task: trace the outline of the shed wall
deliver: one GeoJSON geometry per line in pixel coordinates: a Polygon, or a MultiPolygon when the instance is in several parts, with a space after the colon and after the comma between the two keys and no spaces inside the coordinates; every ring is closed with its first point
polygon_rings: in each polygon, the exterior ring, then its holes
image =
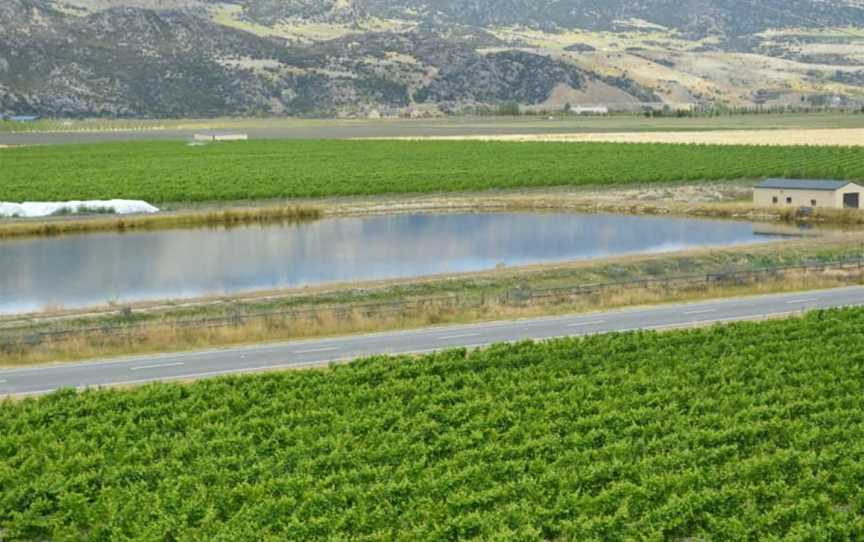
{"type": "Polygon", "coordinates": [[[243,141],[248,139],[248,134],[221,134],[213,137],[214,141],[243,141]]]}
{"type": "Polygon", "coordinates": [[[814,190],[802,190],[774,189],[756,188],[754,191],[754,203],[759,206],[769,207],[773,206],[800,207],[818,207],[836,208],[838,205],[838,197],[842,208],[842,195],[838,195],[838,191],[814,190]],[[787,198],[791,198],[791,202],[787,202],[787,198]],[[777,197],[777,203],[772,199],[777,197]]]}

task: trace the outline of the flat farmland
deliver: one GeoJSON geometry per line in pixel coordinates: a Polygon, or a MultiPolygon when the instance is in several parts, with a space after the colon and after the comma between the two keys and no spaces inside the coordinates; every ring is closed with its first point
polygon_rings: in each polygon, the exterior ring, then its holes
{"type": "Polygon", "coordinates": [[[225,119],[91,120],[43,120],[32,123],[18,123],[0,122],[0,145],[68,144],[136,140],[180,140],[188,138],[197,132],[212,130],[239,131],[248,134],[253,139],[312,139],[460,137],[472,136],[549,135],[669,132],[743,131],[864,129],[864,114],[814,113],[788,114],[732,115],[686,118],[648,118],[632,115],[601,117],[575,117],[556,116],[551,119],[543,116],[505,117],[454,117],[439,119],[387,119],[377,120],[355,119],[225,119]]]}
{"type": "Polygon", "coordinates": [[[130,198],[147,200],[153,203],[221,201],[447,192],[567,186],[597,186],[640,183],[764,178],[774,176],[864,179],[864,147],[842,147],[643,144],[438,141],[272,140],[191,146],[181,142],[135,142],[10,148],[0,153],[0,186],[3,200],[16,201],[130,198]]]}

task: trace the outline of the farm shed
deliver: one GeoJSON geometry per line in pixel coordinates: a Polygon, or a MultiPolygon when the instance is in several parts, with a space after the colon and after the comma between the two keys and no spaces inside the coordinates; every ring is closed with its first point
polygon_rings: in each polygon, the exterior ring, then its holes
{"type": "Polygon", "coordinates": [[[861,207],[861,195],[864,191],[864,187],[850,181],[824,180],[767,179],[755,187],[754,194],[754,201],[756,205],[767,207],[774,206],[783,206],[817,208],[825,207],[838,209],[849,208],[857,209],[861,207]]]}
{"type": "Polygon", "coordinates": [[[606,106],[575,106],[570,109],[570,113],[576,115],[599,115],[601,116],[609,114],[609,108],[606,106]]]}
{"type": "Polygon", "coordinates": [[[193,139],[196,141],[208,142],[219,141],[244,141],[248,139],[248,135],[241,133],[206,133],[202,134],[195,134],[193,139]]]}
{"type": "MultiPolygon", "coordinates": [[[[24,123],[34,122],[40,119],[38,116],[29,116],[15,115],[5,116],[5,119],[13,122],[24,123]]],[[[0,120],[4,120],[4,116],[0,113],[0,120]]]]}

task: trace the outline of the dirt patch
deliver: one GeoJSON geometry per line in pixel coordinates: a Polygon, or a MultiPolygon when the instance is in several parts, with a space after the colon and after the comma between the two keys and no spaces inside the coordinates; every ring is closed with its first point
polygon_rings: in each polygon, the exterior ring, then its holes
{"type": "Polygon", "coordinates": [[[635,132],[599,133],[543,134],[454,136],[429,137],[421,139],[451,140],[510,141],[519,142],[601,142],[628,143],[669,143],[692,144],[747,145],[767,145],[778,146],[801,145],[828,146],[864,146],[864,129],[800,129],[752,131],[748,130],[675,132],[635,132]]]}
{"type": "MultiPolygon", "coordinates": [[[[674,183],[651,185],[631,185],[624,187],[570,187],[470,193],[368,198],[361,198],[321,205],[325,216],[338,216],[440,212],[476,212],[543,211],[688,216],[771,222],[782,222],[791,219],[776,210],[755,207],[752,203],[752,182],[743,181],[693,183],[674,183]]],[[[820,217],[811,217],[814,222],[832,223],[832,217],[820,217]]],[[[864,221],[864,212],[859,218],[864,221]]]]}
{"type": "Polygon", "coordinates": [[[700,184],[689,185],[646,186],[587,191],[582,193],[583,197],[605,201],[619,201],[623,199],[631,201],[661,201],[685,203],[704,203],[737,202],[750,201],[753,191],[751,183],[733,182],[707,182],[700,184]]]}

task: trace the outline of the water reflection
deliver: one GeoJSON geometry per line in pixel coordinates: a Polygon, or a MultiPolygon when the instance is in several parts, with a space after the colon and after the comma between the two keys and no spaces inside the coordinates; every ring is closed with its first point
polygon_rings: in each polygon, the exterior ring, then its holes
{"type": "Polygon", "coordinates": [[[589,259],[622,254],[670,251],[702,246],[739,244],[765,241],[767,236],[754,233],[751,223],[670,218],[605,215],[512,213],[506,214],[442,214],[330,219],[298,225],[253,226],[244,228],[88,235],[11,241],[0,244],[0,313],[32,311],[51,306],[78,307],[107,302],[187,297],[348,281],[398,278],[489,269],[499,264],[514,265],[589,259]]]}

